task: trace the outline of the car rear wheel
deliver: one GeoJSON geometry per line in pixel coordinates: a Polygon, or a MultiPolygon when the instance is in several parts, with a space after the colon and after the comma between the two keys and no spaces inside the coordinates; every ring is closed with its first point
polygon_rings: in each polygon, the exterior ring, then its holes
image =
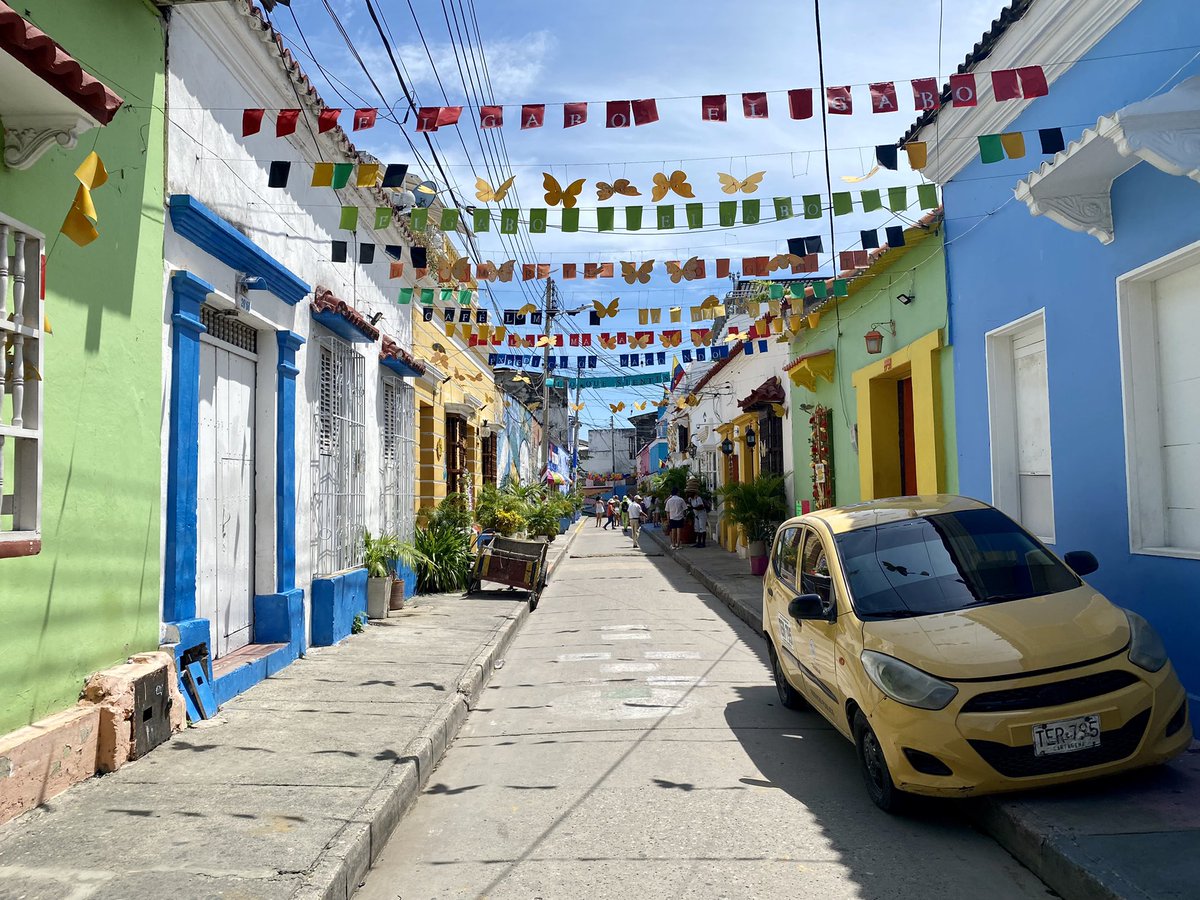
{"type": "Polygon", "coordinates": [[[788,709],[796,710],[805,708],[807,704],[801,693],[791,686],[787,680],[778,655],[772,641],[768,640],[768,648],[773,677],[781,705],[788,709]]]}
{"type": "Polygon", "coordinates": [[[887,813],[896,813],[902,810],[909,795],[895,787],[881,746],[877,737],[862,713],[856,712],[853,725],[853,734],[861,769],[868,794],[876,806],[887,813]]]}

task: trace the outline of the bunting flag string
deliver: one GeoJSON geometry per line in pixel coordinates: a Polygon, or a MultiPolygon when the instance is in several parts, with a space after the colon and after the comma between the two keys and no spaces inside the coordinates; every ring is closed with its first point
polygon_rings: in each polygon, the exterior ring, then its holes
{"type": "Polygon", "coordinates": [[[75,197],[59,231],[79,246],[87,246],[100,235],[94,223],[98,223],[98,215],[91,196],[91,191],[104,185],[108,180],[108,173],[99,155],[93,149],[73,173],[79,182],[75,197]]]}
{"type": "MultiPolygon", "coordinates": [[[[657,99],[644,99],[566,102],[562,106],[561,128],[568,129],[589,123],[589,105],[603,106],[602,124],[606,128],[630,128],[660,122],[657,99]]],[[[1050,88],[1041,65],[981,73],[990,76],[991,95],[995,103],[1046,96],[1050,88]]],[[[504,105],[427,106],[418,108],[414,127],[417,132],[431,132],[460,123],[464,110],[477,111],[480,129],[505,128],[504,105]]],[[[800,121],[811,119],[814,113],[814,89],[798,88],[780,92],[745,92],[740,95],[744,119],[769,119],[771,110],[770,93],[785,93],[788,118],[800,121]]],[[[952,74],[949,79],[950,106],[975,107],[982,100],[976,73],[952,74]]],[[[869,108],[872,114],[894,113],[902,109],[896,81],[868,83],[869,108]]],[[[937,78],[931,77],[910,80],[912,110],[919,113],[940,108],[942,100],[937,78]]],[[[851,115],[855,113],[852,85],[826,86],[824,102],[830,115],[851,115]]],[[[698,115],[703,122],[728,122],[728,94],[701,95],[698,115]]],[[[512,104],[521,110],[516,125],[522,130],[542,128],[547,124],[546,103],[512,104]]],[[[295,132],[300,110],[293,108],[276,110],[276,137],[285,137],[295,132]]],[[[242,134],[244,138],[260,132],[266,109],[248,107],[242,114],[242,134]]],[[[362,108],[352,111],[352,130],[359,131],[375,127],[378,108],[362,108]]],[[[323,133],[337,126],[343,109],[329,107],[318,113],[318,129],[323,133]]]]}

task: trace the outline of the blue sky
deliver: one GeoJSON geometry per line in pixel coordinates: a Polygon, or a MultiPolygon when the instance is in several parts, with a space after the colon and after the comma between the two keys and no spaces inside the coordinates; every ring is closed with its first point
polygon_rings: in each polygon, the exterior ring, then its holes
{"type": "MultiPolygon", "coordinates": [[[[749,121],[741,116],[740,93],[818,86],[818,69],[811,3],[788,2],[719,3],[676,0],[653,3],[556,3],[504,0],[403,0],[376,0],[419,105],[463,104],[483,68],[474,42],[476,19],[495,103],[504,105],[503,152],[482,152],[472,110],[464,110],[461,125],[436,132],[433,144],[459,196],[474,205],[476,176],[495,184],[512,174],[518,177],[506,205],[544,208],[543,171],[562,181],[587,178],[579,203],[585,229],[598,205],[644,204],[647,222],[654,222],[650,189],[655,172],[686,171],[699,202],[731,199],[719,189],[718,171],[740,178],[765,169],[758,196],[769,219],[772,197],[826,192],[820,114],[801,122],[788,118],[785,94],[770,94],[770,119],[749,121]],[[660,122],[636,128],[604,129],[604,99],[657,98],[660,122]],[[698,94],[730,94],[728,122],[702,122],[698,94]],[[598,203],[594,183],[628,178],[644,195],[598,203]],[[545,128],[521,131],[516,125],[521,103],[547,103],[545,128]],[[588,124],[562,129],[561,102],[590,101],[588,124]],[[458,37],[467,21],[473,47],[465,49],[458,37]]],[[[908,80],[951,73],[1000,11],[1001,0],[827,2],[821,10],[827,85],[852,84],[856,114],[830,118],[830,163],[835,192],[918,183],[901,156],[900,172],[882,171],[860,186],[840,179],[864,175],[873,165],[873,145],[895,142],[914,119],[908,80]],[[900,112],[871,114],[867,82],[896,81],[900,112]]],[[[822,233],[828,250],[828,218],[729,228],[622,233],[526,234],[512,244],[494,232],[477,236],[484,259],[550,263],[657,259],[652,282],[635,288],[620,280],[559,282],[568,307],[620,296],[622,313],[601,328],[588,327],[586,313],[573,317],[576,330],[635,330],[638,306],[679,306],[687,307],[731,286],[712,277],[674,286],[661,269],[665,259],[732,257],[735,273],[741,257],[786,252],[786,238],[822,233]]],[[[376,106],[385,105],[350,52],[322,0],[293,0],[293,14],[325,76],[312,61],[289,9],[277,6],[273,20],[328,103],[376,106]]],[[[328,0],[387,101],[403,114],[407,106],[364,0],[328,0]]],[[[382,119],[374,129],[353,135],[357,145],[387,162],[419,164],[399,127],[382,119]]],[[[583,424],[608,426],[610,402],[654,399],[662,393],[657,387],[584,392],[583,424]]],[[[902,223],[888,212],[862,213],[836,218],[836,249],[855,249],[861,229],[902,223]]],[[[541,282],[493,284],[491,290],[499,307],[518,307],[540,294],[541,282]]],[[[411,119],[404,127],[428,164],[431,158],[411,119]]],[[[783,364],[787,345],[771,344],[783,364]]],[[[442,184],[431,164],[423,174],[442,184]]]]}

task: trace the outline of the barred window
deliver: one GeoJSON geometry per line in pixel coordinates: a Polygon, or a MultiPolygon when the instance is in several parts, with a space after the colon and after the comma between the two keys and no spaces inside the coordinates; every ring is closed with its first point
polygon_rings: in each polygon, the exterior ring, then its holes
{"type": "Polygon", "coordinates": [[[364,358],[348,344],[333,337],[322,337],[319,343],[319,384],[314,429],[316,450],[313,461],[314,505],[314,545],[315,571],[326,574],[359,565],[362,553],[362,537],[365,526],[365,403],[364,358]]]}

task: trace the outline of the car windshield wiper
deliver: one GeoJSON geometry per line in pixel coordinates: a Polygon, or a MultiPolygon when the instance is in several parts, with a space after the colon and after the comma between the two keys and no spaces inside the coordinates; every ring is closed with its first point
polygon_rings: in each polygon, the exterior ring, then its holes
{"type": "Polygon", "coordinates": [[[906,608],[899,609],[873,610],[865,610],[860,614],[865,617],[876,618],[908,618],[931,614],[925,611],[914,610],[906,608]]]}
{"type": "Polygon", "coordinates": [[[1025,593],[992,594],[986,598],[962,605],[960,609],[989,605],[995,603],[1025,599],[1029,599],[1033,595],[1025,593]]]}

